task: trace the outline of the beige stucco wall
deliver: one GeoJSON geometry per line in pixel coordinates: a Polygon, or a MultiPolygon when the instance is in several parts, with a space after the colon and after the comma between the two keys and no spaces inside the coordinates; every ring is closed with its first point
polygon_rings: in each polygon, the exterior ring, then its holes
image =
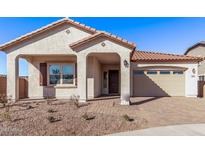
{"type": "MultiPolygon", "coordinates": [[[[120,87],[121,93],[121,104],[129,104],[130,88],[130,53],[132,50],[125,47],[119,44],[118,44],[106,39],[101,38],[87,44],[84,46],[77,49],[76,50],[78,53],[78,58],[83,60],[84,59],[91,53],[117,53],[120,57],[120,63],[123,64],[125,59],[128,63],[128,67],[126,67],[123,65],[120,66],[121,72],[120,77],[121,75],[121,89],[120,87]],[[102,42],[105,43],[105,46],[101,46],[102,42]]],[[[84,98],[85,100],[86,96],[87,95],[83,94],[86,89],[86,77],[81,77],[81,84],[79,84],[79,92],[84,98]]],[[[86,65],[86,61],[82,61],[80,62],[82,67],[78,67],[78,72],[81,72],[82,74],[86,74],[86,67],[83,65],[86,65]]]]}
{"type": "MultiPolygon", "coordinates": [[[[205,57],[205,46],[198,46],[190,50],[190,51],[186,54],[192,56],[205,57]]],[[[205,75],[205,60],[199,63],[198,71],[198,75],[205,75]]]]}
{"type": "Polygon", "coordinates": [[[96,57],[92,56],[88,56],[87,61],[87,95],[88,99],[91,99],[97,97],[101,95],[101,64],[99,62],[96,57]]]}
{"type": "MultiPolygon", "coordinates": [[[[69,46],[69,44],[74,42],[85,37],[89,36],[90,34],[86,32],[74,27],[70,25],[65,25],[56,29],[42,34],[32,39],[12,48],[7,51],[7,69],[8,75],[7,73],[8,78],[7,82],[8,84],[7,93],[8,95],[12,95],[14,99],[18,99],[18,88],[17,88],[19,83],[17,79],[18,73],[18,58],[22,56],[26,58],[29,62],[28,66],[29,70],[29,96],[32,97],[42,97],[45,92],[47,88],[39,87],[39,62],[32,58],[35,56],[44,56],[42,55],[49,56],[47,55],[54,56],[61,55],[65,56],[72,55],[76,55],[76,51],[75,53],[69,46]],[[66,32],[68,29],[70,32],[68,35],[66,32]]],[[[65,90],[57,88],[55,92],[57,94],[59,94],[59,96],[64,96],[71,93],[76,93],[76,88],[72,89],[73,88],[69,88],[67,91],[65,90]]],[[[46,57],[42,57],[41,59],[42,59],[46,57]]]]}
{"type": "Polygon", "coordinates": [[[40,86],[40,63],[48,63],[46,64],[53,63],[76,63],[76,57],[74,56],[33,56],[35,57],[30,57],[30,59],[28,62],[29,86],[28,92],[29,94],[29,98],[41,98],[49,96],[50,97],[63,98],[68,99],[71,97],[69,96],[76,95],[77,93],[77,87],[75,86],[69,86],[64,87],[56,86],[47,86],[40,86]]]}
{"type": "MultiPolygon", "coordinates": [[[[91,53],[117,53],[120,57],[120,61],[121,65],[125,59],[129,64],[130,58],[130,52],[133,50],[104,38],[100,38],[96,40],[91,43],[87,43],[86,46],[81,47],[74,51],[68,45],[81,39],[86,37],[91,34],[74,27],[70,25],[65,25],[53,30],[45,33],[21,44],[15,47],[8,50],[7,58],[8,80],[8,86],[7,91],[8,95],[12,95],[14,99],[18,99],[18,83],[17,79],[18,73],[18,58],[23,57],[27,59],[29,63],[29,98],[39,97],[43,97],[46,92],[52,95],[56,95],[57,98],[67,98],[71,96],[69,95],[75,94],[80,96],[80,101],[84,103],[87,99],[87,64],[86,60],[87,56],[91,53]],[[39,65],[40,61],[44,61],[47,59],[45,57],[53,56],[68,56],[75,55],[77,56],[77,64],[78,84],[77,88],[75,87],[64,88],[60,87],[39,87],[39,65]],[[45,56],[40,59],[35,59],[35,56],[45,56]],[[70,32],[68,35],[65,30],[69,30],[70,32]],[[104,41],[105,46],[100,45],[104,41]]],[[[129,104],[130,86],[130,63],[128,67],[126,67],[123,65],[120,66],[121,71],[121,100],[122,104],[129,104]]],[[[96,84],[94,84],[94,96],[98,96],[101,91],[101,80],[99,71],[100,66],[96,60],[94,68],[96,72],[94,77],[96,84]]],[[[60,60],[56,58],[57,61],[60,60]]]]}

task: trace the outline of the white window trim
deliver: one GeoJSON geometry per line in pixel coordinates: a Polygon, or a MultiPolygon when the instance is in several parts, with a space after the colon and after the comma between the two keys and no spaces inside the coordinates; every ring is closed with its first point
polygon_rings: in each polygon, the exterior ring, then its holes
{"type": "Polygon", "coordinates": [[[48,86],[59,87],[72,87],[76,86],[76,74],[75,70],[76,72],[75,63],[54,63],[50,62],[52,63],[47,63],[47,73],[48,71],[47,76],[47,84],[48,86]],[[68,64],[73,66],[74,70],[74,74],[73,77],[74,75],[73,82],[72,84],[63,84],[62,81],[62,66],[64,65],[68,65],[68,64]],[[60,65],[60,84],[50,84],[50,68],[49,70],[50,66],[51,65],[60,65]]]}

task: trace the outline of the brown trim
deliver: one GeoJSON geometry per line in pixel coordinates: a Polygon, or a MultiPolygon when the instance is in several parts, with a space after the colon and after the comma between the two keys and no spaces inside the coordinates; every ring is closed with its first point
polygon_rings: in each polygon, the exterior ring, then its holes
{"type": "Polygon", "coordinates": [[[77,86],[77,80],[78,82],[77,77],[77,63],[75,63],[75,86],[77,86]]]}
{"type": "Polygon", "coordinates": [[[40,86],[47,86],[47,63],[40,63],[40,86]]]}
{"type": "Polygon", "coordinates": [[[153,63],[164,62],[182,62],[191,63],[192,62],[193,63],[203,61],[200,59],[192,59],[194,60],[190,59],[166,59],[162,60],[164,59],[158,59],[146,60],[142,60],[134,59],[136,60],[131,60],[131,62],[140,62],[138,63],[142,62],[140,63],[148,62],[146,63],[151,63],[155,62],[153,63]]]}

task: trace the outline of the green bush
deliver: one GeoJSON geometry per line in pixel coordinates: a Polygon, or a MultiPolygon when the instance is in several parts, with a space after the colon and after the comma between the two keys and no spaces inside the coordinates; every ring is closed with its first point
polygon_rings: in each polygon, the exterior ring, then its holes
{"type": "Polygon", "coordinates": [[[131,122],[135,120],[134,119],[130,117],[126,114],[122,116],[124,117],[123,118],[127,121],[131,122]]]}

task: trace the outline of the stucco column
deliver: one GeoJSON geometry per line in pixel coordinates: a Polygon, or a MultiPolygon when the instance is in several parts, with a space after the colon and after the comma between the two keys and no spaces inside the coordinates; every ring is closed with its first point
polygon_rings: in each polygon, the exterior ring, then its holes
{"type": "Polygon", "coordinates": [[[77,57],[77,82],[78,94],[80,98],[79,97],[79,101],[82,103],[85,103],[87,99],[87,94],[86,89],[87,91],[86,84],[86,67],[87,69],[86,54],[85,56],[82,52],[82,54],[78,54],[77,57]]]}
{"type": "Polygon", "coordinates": [[[15,56],[13,56],[9,54],[7,56],[7,96],[12,97],[12,101],[13,100],[15,101],[19,99],[19,81],[18,77],[19,71],[19,58],[15,56]]]}
{"type": "Polygon", "coordinates": [[[121,105],[129,105],[130,103],[130,54],[128,53],[124,55],[121,55],[121,105]]]}

